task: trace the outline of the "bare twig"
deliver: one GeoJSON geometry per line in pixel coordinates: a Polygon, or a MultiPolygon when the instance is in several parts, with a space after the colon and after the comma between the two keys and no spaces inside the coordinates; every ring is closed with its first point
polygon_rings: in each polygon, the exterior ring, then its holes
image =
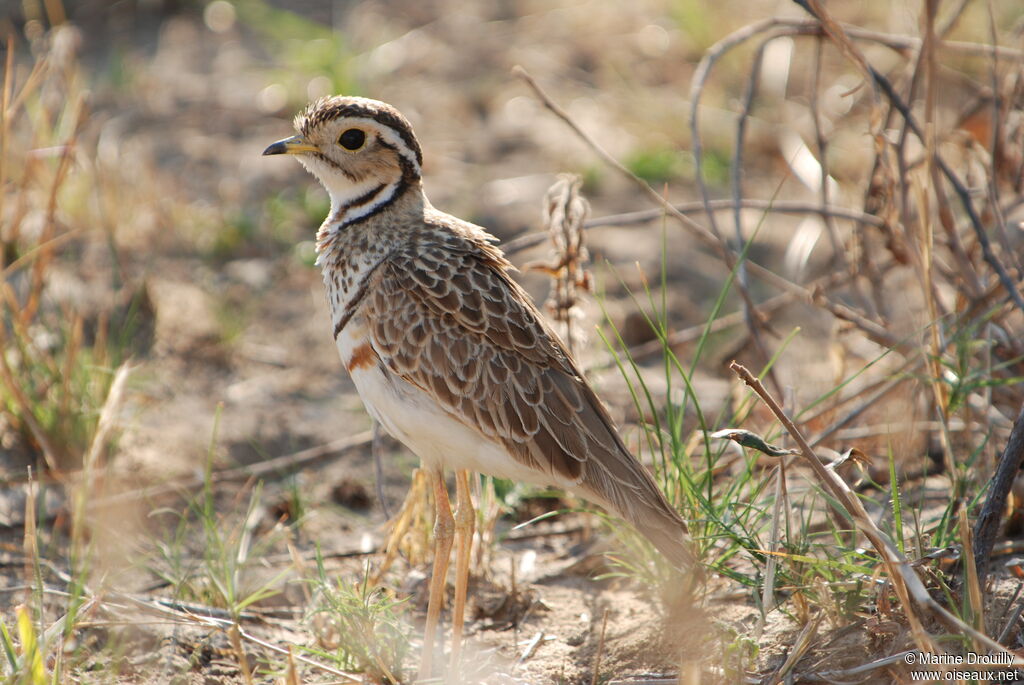
{"type": "MultiPolygon", "coordinates": [[[[648,184],[627,169],[588,134],[560,107],[556,104],[522,67],[516,66],[513,72],[527,83],[544,105],[564,122],[606,163],[634,183],[669,215],[676,219],[695,237],[703,244],[718,253],[728,265],[734,264],[739,255],[732,251],[710,231],[679,211],[648,184]]],[[[806,289],[747,258],[746,263],[751,273],[776,287],[785,291],[794,291],[808,296],[806,289]]]]}
{"type": "MultiPolygon", "coordinates": [[[[850,208],[835,206],[824,206],[813,203],[783,200],[769,200],[754,198],[739,198],[741,209],[751,209],[786,214],[814,214],[825,217],[832,217],[877,227],[883,226],[884,221],[877,216],[850,208]]],[[[623,226],[649,222],[664,217],[664,211],[660,209],[650,209],[590,219],[585,223],[585,228],[591,228],[610,225],[623,226]]],[[[736,206],[737,199],[713,199],[706,205],[701,201],[696,201],[674,204],[675,208],[683,214],[705,213],[708,206],[715,211],[733,211],[736,206]]]]}
{"type": "Polygon", "coordinates": [[[1024,408],[1023,406],[1013,425],[1009,439],[1000,459],[995,473],[989,486],[989,491],[984,505],[975,523],[974,533],[975,551],[975,560],[980,584],[984,585],[987,569],[987,563],[992,551],[995,538],[1010,489],[1024,462],[1024,408]]]}
{"type": "Polygon", "coordinates": [[[921,650],[936,654],[940,653],[939,647],[925,631],[920,619],[911,609],[911,598],[918,605],[925,608],[950,629],[964,633],[988,649],[1011,656],[1013,665],[1024,665],[1024,660],[1010,652],[983,633],[959,619],[936,601],[917,575],[908,559],[900,553],[888,535],[881,531],[867,513],[862,503],[843,480],[819,460],[802,434],[760,382],[742,365],[732,361],[730,367],[762,400],[793,438],[817,479],[832,496],[838,506],[842,507],[860,532],[867,538],[878,553],[887,570],[893,588],[900,600],[915,640],[921,650]]]}
{"type": "MultiPolygon", "coordinates": [[[[821,21],[826,31],[844,53],[870,77],[871,81],[901,115],[910,129],[923,143],[927,145],[927,137],[916,121],[907,105],[895,90],[890,81],[870,64],[858,51],[852,49],[846,34],[838,30],[838,25],[830,20],[816,0],[794,0],[821,21]]],[[[962,180],[936,150],[934,157],[934,161],[958,197],[981,248],[984,260],[992,267],[1008,295],[1024,313],[1024,296],[992,249],[991,243],[969,193],[962,180]]]]}
{"type": "MultiPolygon", "coordinates": [[[[846,220],[881,228],[885,223],[879,217],[849,208],[834,206],[823,207],[817,204],[782,200],[775,201],[752,198],[740,198],[740,208],[758,210],[774,213],[804,215],[809,214],[846,220]]],[[[584,229],[589,229],[608,226],[629,226],[648,223],[663,218],[666,210],[659,208],[655,208],[593,218],[586,220],[583,225],[584,229]]],[[[549,235],[543,231],[536,231],[519,236],[501,244],[502,249],[508,256],[543,243],[549,235]]],[[[674,208],[682,214],[706,213],[708,207],[700,201],[673,204],[674,208]]],[[[713,212],[732,211],[736,206],[735,201],[730,199],[713,199],[708,204],[713,212]]]]}
{"type": "MultiPolygon", "coordinates": [[[[741,215],[741,199],[743,195],[743,175],[746,125],[752,111],[760,77],[765,49],[774,40],[786,34],[777,32],[764,39],[759,46],[751,67],[742,113],[737,124],[736,137],[732,167],[735,245],[740,246],[744,244],[741,215]]],[[[761,335],[761,323],[765,320],[760,318],[749,297],[743,296],[744,320],[757,349],[775,387],[779,388],[769,353],[761,335]]],[[[696,164],[696,177],[705,211],[716,234],[714,214],[710,207],[710,198],[702,173],[702,157],[699,153],[699,144],[694,142],[694,156],[696,164]]],[[[744,293],[749,288],[747,269],[744,260],[735,265],[737,282],[744,293]]],[[[691,102],[691,128],[693,139],[697,141],[697,100],[691,102]]]]}
{"type": "Polygon", "coordinates": [[[383,458],[383,429],[379,422],[373,420],[371,443],[371,448],[373,459],[375,479],[375,488],[379,503],[385,519],[390,519],[391,515],[384,489],[383,458]]]}
{"type": "MultiPolygon", "coordinates": [[[[254,464],[211,472],[210,478],[212,483],[245,481],[254,478],[259,478],[308,466],[319,461],[334,457],[350,449],[367,445],[372,441],[372,431],[365,431],[360,433],[291,454],[278,457],[254,464]]],[[[107,505],[131,501],[144,500],[175,493],[192,491],[203,485],[203,476],[194,476],[126,492],[96,500],[95,505],[107,505]]]]}
{"type": "Polygon", "coordinates": [[[905,341],[901,341],[883,325],[873,321],[851,307],[830,300],[826,295],[824,289],[816,287],[813,292],[813,302],[829,312],[838,319],[849,322],[858,328],[870,339],[882,347],[897,350],[905,354],[909,351],[909,344],[905,341]]]}
{"type": "Polygon", "coordinates": [[[603,615],[602,625],[595,657],[594,669],[591,678],[590,685],[596,685],[598,679],[604,647],[609,610],[605,607],[603,615]]]}
{"type": "Polygon", "coordinates": [[[809,647],[812,640],[820,624],[825,616],[824,612],[818,614],[804,626],[785,661],[779,668],[774,675],[773,680],[786,680],[790,672],[804,655],[809,647]]]}
{"type": "Polygon", "coordinates": [[[231,625],[227,631],[237,660],[239,669],[246,685],[254,685],[252,674],[244,648],[242,644],[240,630],[237,623],[231,625]]]}

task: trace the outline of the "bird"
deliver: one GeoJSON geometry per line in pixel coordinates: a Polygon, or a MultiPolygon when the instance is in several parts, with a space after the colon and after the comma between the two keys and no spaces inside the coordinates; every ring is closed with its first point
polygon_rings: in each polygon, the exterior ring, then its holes
{"type": "Polygon", "coordinates": [[[294,118],[295,135],[270,144],[262,155],[293,155],[324,186],[330,197],[330,212],[316,233],[316,260],[324,282],[337,350],[369,414],[420,459],[435,497],[434,555],[418,677],[432,678],[434,649],[453,541],[457,550],[449,673],[459,665],[474,519],[469,482],[469,471],[568,491],[599,505],[632,524],[682,573],[695,572],[696,556],[684,519],[669,503],[648,471],[625,445],[608,412],[549,323],[513,276],[515,270],[486,229],[433,208],[423,190],[421,147],[408,120],[392,105],[364,97],[337,95],[316,99],[294,118]],[[453,515],[445,477],[446,470],[454,470],[456,507],[453,515]]]}

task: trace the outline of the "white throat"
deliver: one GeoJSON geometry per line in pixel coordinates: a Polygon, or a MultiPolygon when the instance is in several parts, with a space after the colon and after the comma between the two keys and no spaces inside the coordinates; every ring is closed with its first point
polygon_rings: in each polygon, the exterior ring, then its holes
{"type": "Polygon", "coordinates": [[[338,171],[328,166],[314,157],[300,157],[299,161],[317,178],[328,192],[331,202],[331,211],[323,227],[330,226],[335,231],[375,212],[393,199],[401,183],[401,177],[389,183],[378,178],[370,177],[358,182],[354,182],[338,171]]]}
{"type": "Polygon", "coordinates": [[[316,264],[321,266],[330,258],[328,253],[336,252],[338,244],[335,240],[344,234],[347,227],[376,212],[392,202],[402,182],[401,178],[387,183],[375,177],[355,183],[338,173],[329,173],[324,175],[316,174],[328,192],[331,200],[331,210],[317,234],[317,257],[316,264]]]}
{"type": "MultiPolygon", "coordinates": [[[[353,202],[365,197],[373,191],[379,189],[383,185],[379,179],[368,179],[356,184],[338,174],[332,174],[330,178],[321,179],[330,197],[331,203],[330,217],[334,221],[347,218],[347,210],[353,202]]],[[[371,201],[350,208],[356,211],[376,203],[379,197],[374,197],[371,201]]],[[[392,187],[398,184],[393,182],[392,187]]]]}

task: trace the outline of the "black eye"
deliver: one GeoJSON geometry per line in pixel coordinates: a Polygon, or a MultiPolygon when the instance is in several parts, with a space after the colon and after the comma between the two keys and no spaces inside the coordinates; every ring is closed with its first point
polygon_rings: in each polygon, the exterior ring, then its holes
{"type": "Polygon", "coordinates": [[[342,133],[338,141],[341,146],[349,150],[353,151],[362,147],[365,141],[366,136],[364,131],[355,128],[346,130],[342,133]]]}

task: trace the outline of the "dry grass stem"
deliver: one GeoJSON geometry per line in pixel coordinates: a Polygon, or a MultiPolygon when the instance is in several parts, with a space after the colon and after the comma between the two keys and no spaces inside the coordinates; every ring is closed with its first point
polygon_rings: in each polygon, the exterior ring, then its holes
{"type": "Polygon", "coordinates": [[[594,658],[594,662],[590,685],[596,685],[599,677],[604,647],[608,618],[609,610],[605,607],[603,614],[600,634],[596,653],[594,658]]]}
{"type": "Polygon", "coordinates": [[[1024,661],[973,627],[963,622],[938,603],[930,594],[905,557],[899,553],[891,539],[875,525],[856,496],[836,473],[826,468],[816,456],[800,431],[788,418],[777,403],[754,376],[740,364],[733,362],[729,366],[764,402],[796,442],[803,456],[818,480],[832,495],[879,554],[884,563],[920,650],[932,653],[940,653],[939,648],[925,631],[922,624],[910,605],[911,597],[919,605],[927,609],[952,630],[961,631],[991,650],[1010,655],[1013,665],[1024,665],[1024,661]]]}
{"type": "Polygon", "coordinates": [[[523,268],[547,273],[552,279],[552,289],[545,307],[561,328],[561,333],[570,353],[574,355],[576,351],[584,341],[581,330],[574,323],[581,315],[579,304],[583,295],[592,291],[591,278],[585,267],[589,260],[589,254],[585,246],[583,224],[589,212],[589,205],[581,193],[582,179],[578,176],[563,173],[549,189],[545,199],[544,222],[556,256],[553,262],[530,262],[523,268]]]}
{"type": "Polygon", "coordinates": [[[1016,477],[1024,463],[1024,405],[1013,424],[1010,437],[1001,455],[983,507],[976,521],[973,536],[975,547],[974,562],[976,566],[980,585],[984,585],[988,562],[999,525],[1006,507],[1007,499],[1016,477]]]}

